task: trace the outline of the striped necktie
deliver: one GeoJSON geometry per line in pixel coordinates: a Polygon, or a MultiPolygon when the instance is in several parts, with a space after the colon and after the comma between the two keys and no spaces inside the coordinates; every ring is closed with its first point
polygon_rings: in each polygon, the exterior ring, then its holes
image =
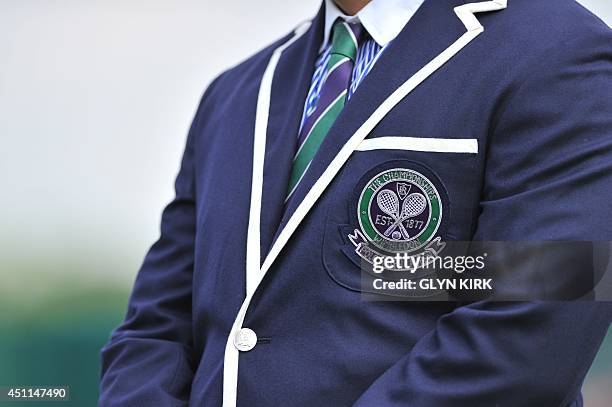
{"type": "Polygon", "coordinates": [[[307,170],[311,162],[330,129],[342,110],[345,104],[360,41],[363,36],[364,31],[361,24],[352,24],[339,20],[334,23],[332,41],[329,60],[319,99],[313,112],[304,123],[301,129],[298,140],[298,149],[294,158],[288,189],[286,201],[290,199],[307,170]]]}

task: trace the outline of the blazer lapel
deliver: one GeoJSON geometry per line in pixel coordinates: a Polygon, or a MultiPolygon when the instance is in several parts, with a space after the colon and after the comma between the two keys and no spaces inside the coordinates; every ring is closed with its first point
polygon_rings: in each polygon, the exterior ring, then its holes
{"type": "Polygon", "coordinates": [[[453,8],[463,1],[443,1],[437,0],[425,2],[394,41],[385,49],[372,70],[360,85],[330,130],[298,187],[283,217],[278,233],[280,232],[303,199],[345,143],[372,114],[380,104],[404,82],[430,61],[444,50],[465,32],[465,27],[454,12],[453,8]]]}
{"type": "Polygon", "coordinates": [[[295,194],[286,210],[268,253],[262,265],[262,274],[268,270],[294,232],[357,145],[396,104],[448,62],[484,30],[474,13],[496,11],[506,8],[508,0],[495,0],[464,4],[462,0],[430,0],[425,2],[398,36],[387,48],[334,123],[297,188],[295,194]]]}
{"type": "Polygon", "coordinates": [[[284,52],[276,69],[273,81],[267,133],[264,169],[262,201],[261,223],[261,253],[263,258],[267,254],[279,225],[285,209],[284,201],[286,197],[293,157],[297,148],[298,133],[305,100],[309,89],[320,44],[322,40],[324,21],[324,6],[322,6],[307,33],[299,39],[284,52]]]}

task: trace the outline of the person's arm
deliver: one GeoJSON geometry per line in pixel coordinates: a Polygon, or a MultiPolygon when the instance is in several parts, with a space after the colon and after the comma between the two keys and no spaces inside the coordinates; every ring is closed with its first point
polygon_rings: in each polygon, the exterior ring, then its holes
{"type": "MultiPolygon", "coordinates": [[[[559,47],[558,52],[546,55],[505,102],[493,124],[490,143],[487,147],[487,168],[480,215],[474,241],[508,241],[547,240],[584,241],[612,241],[612,51],[608,35],[577,36],[559,47]]],[[[612,303],[578,302],[556,302],[504,303],[479,302],[460,307],[439,319],[434,330],[421,339],[407,355],[382,374],[356,402],[355,407],[498,407],[568,406],[578,397],[581,384],[612,321],[612,303]]]]}
{"type": "Polygon", "coordinates": [[[175,184],[175,199],[163,210],[160,238],[150,249],[138,274],[129,303],[126,319],[113,333],[109,342],[102,350],[102,370],[99,405],[103,407],[122,406],[187,406],[196,362],[192,356],[192,275],[194,263],[194,241],[196,229],[195,198],[194,145],[206,98],[213,84],[203,98],[190,130],[180,169],[175,184]]]}

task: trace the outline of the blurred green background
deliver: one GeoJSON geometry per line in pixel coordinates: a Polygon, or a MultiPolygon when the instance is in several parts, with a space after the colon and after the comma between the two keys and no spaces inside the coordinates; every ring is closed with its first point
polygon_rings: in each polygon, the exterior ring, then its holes
{"type": "MultiPolygon", "coordinates": [[[[321,0],[290,1],[272,0],[219,2],[211,0],[147,0],[145,8],[139,0],[0,0],[0,245],[0,385],[70,385],[72,400],[68,403],[19,403],[15,405],[59,405],[85,407],[96,405],[99,368],[99,352],[113,328],[122,320],[131,286],[144,253],[157,236],[161,208],[172,198],[172,186],[190,121],[204,87],[217,74],[289,31],[299,22],[315,13],[321,0]]],[[[612,403],[612,338],[609,334],[585,384],[586,407],[610,407],[612,403]]],[[[580,0],[608,22],[612,22],[612,3],[608,0],[580,0]]],[[[0,407],[12,405],[1,401],[0,407]]]]}
{"type": "MultiPolygon", "coordinates": [[[[123,318],[129,293],[126,286],[100,284],[63,274],[52,279],[38,278],[24,286],[13,286],[11,293],[0,289],[0,386],[69,386],[71,401],[59,403],[68,406],[95,406],[98,393],[99,361],[99,351],[106,341],[111,331],[123,318]]],[[[0,401],[0,406],[11,405],[59,405],[58,402],[23,402],[13,403],[0,401]]]]}

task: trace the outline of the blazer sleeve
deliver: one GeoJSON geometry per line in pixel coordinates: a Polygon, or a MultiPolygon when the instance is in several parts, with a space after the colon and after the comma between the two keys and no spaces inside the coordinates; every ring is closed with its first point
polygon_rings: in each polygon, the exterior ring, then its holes
{"type": "Polygon", "coordinates": [[[212,84],[203,97],[188,135],[180,169],[175,182],[175,197],[162,213],[160,238],[149,250],[139,271],[131,296],[125,320],[113,333],[108,344],[101,350],[102,363],[99,405],[104,407],[119,406],[187,406],[195,362],[192,357],[192,275],[194,263],[194,243],[196,228],[195,199],[195,141],[204,104],[213,86],[212,84]]]}
{"type": "MultiPolygon", "coordinates": [[[[504,102],[491,126],[481,210],[474,237],[474,241],[526,241],[531,240],[612,241],[612,49],[610,45],[610,32],[606,29],[605,34],[577,36],[556,52],[543,56],[504,102]]],[[[435,327],[414,346],[411,351],[374,381],[353,406],[359,407],[491,407],[569,406],[580,397],[581,384],[612,321],[612,303],[596,302],[492,302],[482,301],[461,306],[440,318],[435,327]]]]}

